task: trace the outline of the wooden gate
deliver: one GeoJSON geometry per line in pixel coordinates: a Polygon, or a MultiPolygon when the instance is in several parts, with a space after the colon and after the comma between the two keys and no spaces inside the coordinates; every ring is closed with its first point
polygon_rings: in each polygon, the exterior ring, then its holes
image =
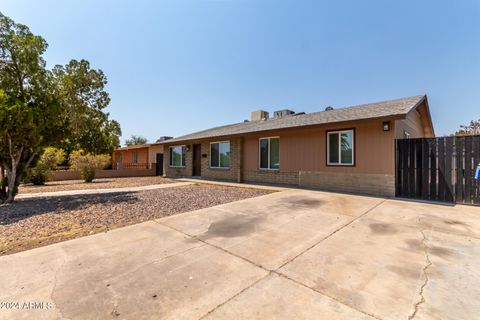
{"type": "Polygon", "coordinates": [[[461,137],[424,138],[414,139],[401,139],[396,141],[396,196],[400,197],[474,205],[480,205],[480,181],[474,178],[476,168],[480,163],[480,136],[467,136],[461,137]]]}

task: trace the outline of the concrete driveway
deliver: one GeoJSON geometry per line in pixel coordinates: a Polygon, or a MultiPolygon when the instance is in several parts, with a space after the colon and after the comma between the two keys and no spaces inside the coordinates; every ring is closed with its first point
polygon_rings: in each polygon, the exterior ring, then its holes
{"type": "Polygon", "coordinates": [[[268,195],[152,221],[0,258],[0,319],[107,319],[438,319],[480,319],[480,208],[460,206],[453,207],[303,190],[287,190],[268,195]]]}

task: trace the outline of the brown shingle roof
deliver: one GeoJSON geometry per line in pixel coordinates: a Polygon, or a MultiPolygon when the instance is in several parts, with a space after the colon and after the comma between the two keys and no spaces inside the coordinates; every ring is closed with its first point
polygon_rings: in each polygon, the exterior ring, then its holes
{"type": "Polygon", "coordinates": [[[217,127],[189,134],[165,141],[165,143],[180,142],[185,141],[234,135],[279,129],[288,128],[352,121],[368,119],[392,117],[403,117],[410,111],[418,106],[426,97],[425,94],[404,98],[379,102],[360,105],[326,111],[294,115],[276,119],[270,119],[263,121],[251,121],[217,127]]]}

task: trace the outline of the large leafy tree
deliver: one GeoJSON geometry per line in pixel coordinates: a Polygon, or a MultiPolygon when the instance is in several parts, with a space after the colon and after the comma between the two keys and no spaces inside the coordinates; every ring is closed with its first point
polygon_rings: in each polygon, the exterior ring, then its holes
{"type": "Polygon", "coordinates": [[[101,71],[92,70],[86,61],[72,61],[64,67],[58,66],[51,71],[46,68],[46,64],[42,56],[47,48],[47,43],[42,37],[32,34],[28,27],[17,23],[0,13],[0,181],[0,204],[13,201],[20,181],[28,168],[33,165],[45,147],[62,145],[72,148],[81,148],[94,153],[110,152],[117,144],[121,129],[118,123],[108,119],[108,114],[101,111],[109,104],[108,94],[103,90],[107,80],[101,71]]]}
{"type": "Polygon", "coordinates": [[[58,65],[54,67],[53,72],[61,102],[65,107],[65,111],[63,115],[63,119],[70,131],[69,138],[63,141],[62,146],[68,151],[82,149],[91,153],[111,153],[119,144],[119,138],[121,132],[119,123],[114,120],[109,120],[109,114],[103,111],[108,105],[110,101],[108,93],[104,90],[107,80],[105,76],[101,70],[91,69],[88,61],[84,60],[79,61],[73,60],[65,66],[58,65]]]}
{"type": "Polygon", "coordinates": [[[147,143],[147,139],[141,136],[132,135],[131,138],[126,140],[125,143],[126,146],[132,146],[145,144],[147,143]]]}

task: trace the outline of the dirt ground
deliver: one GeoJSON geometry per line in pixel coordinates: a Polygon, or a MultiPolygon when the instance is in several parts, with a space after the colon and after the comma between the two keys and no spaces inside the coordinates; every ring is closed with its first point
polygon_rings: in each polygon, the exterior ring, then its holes
{"type": "Polygon", "coordinates": [[[48,182],[44,185],[38,186],[31,184],[20,185],[19,190],[19,194],[34,193],[75,190],[96,189],[111,188],[130,187],[134,187],[158,184],[170,183],[174,180],[158,176],[152,176],[150,177],[137,177],[115,178],[106,178],[96,179],[91,183],[86,183],[82,180],[76,180],[56,181],[48,182]]]}
{"type": "Polygon", "coordinates": [[[189,186],[168,188],[137,192],[129,192],[89,195],[55,197],[17,200],[13,205],[5,205],[0,208],[0,255],[8,254],[83,236],[162,217],[217,205],[270,193],[270,191],[209,185],[193,185],[189,186]]]}

